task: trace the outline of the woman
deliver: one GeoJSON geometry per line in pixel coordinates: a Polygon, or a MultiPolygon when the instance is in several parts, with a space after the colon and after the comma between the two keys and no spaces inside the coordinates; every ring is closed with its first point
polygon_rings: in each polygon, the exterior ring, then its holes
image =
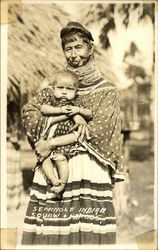
{"type": "MultiPolygon", "coordinates": [[[[121,143],[121,126],[119,106],[119,99],[117,89],[111,84],[105,81],[96,66],[93,57],[93,47],[92,43],[93,39],[91,33],[80,24],[76,22],[69,22],[67,26],[61,30],[62,47],[68,64],[67,68],[76,74],[79,80],[79,93],[86,102],[90,103],[94,113],[93,119],[88,125],[91,139],[88,141],[84,140],[86,134],[88,138],[87,127],[84,123],[80,116],[77,127],[80,124],[78,131],[80,144],[77,149],[79,153],[69,160],[69,179],[62,197],[57,198],[52,196],[50,190],[50,186],[41,170],[37,169],[35,173],[28,207],[25,219],[23,238],[22,243],[25,244],[114,244],[116,239],[116,220],[113,205],[111,173],[114,174],[120,161],[121,143]]],[[[42,116],[39,110],[40,103],[43,98],[48,98],[51,91],[49,86],[37,94],[31,102],[24,107],[24,122],[28,138],[34,148],[36,148],[36,152],[44,158],[49,155],[53,147],[66,144],[71,143],[76,139],[72,133],[72,140],[67,141],[65,136],[60,137],[47,141],[39,139],[45,125],[49,122],[47,118],[42,116]]]]}

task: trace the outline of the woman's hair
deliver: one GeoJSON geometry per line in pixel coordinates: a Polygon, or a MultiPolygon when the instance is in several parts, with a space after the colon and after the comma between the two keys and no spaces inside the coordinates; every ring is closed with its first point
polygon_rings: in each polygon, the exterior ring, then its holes
{"type": "Polygon", "coordinates": [[[92,44],[93,45],[91,40],[86,36],[78,31],[72,31],[66,34],[61,38],[61,43],[63,51],[64,49],[66,44],[70,42],[73,42],[77,40],[76,36],[81,37],[79,38],[83,38],[83,41],[88,44],[90,50],[92,48],[92,44]]]}
{"type": "Polygon", "coordinates": [[[75,87],[78,88],[79,82],[78,78],[77,78],[76,74],[68,70],[61,70],[57,72],[56,71],[55,77],[53,83],[53,85],[54,87],[57,82],[57,78],[58,76],[65,77],[63,76],[67,77],[69,76],[70,77],[71,77],[74,82],[75,87]]]}

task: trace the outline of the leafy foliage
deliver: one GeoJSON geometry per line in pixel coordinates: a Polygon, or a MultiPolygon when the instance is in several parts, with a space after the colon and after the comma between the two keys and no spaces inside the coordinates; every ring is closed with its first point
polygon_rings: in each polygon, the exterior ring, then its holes
{"type": "Polygon", "coordinates": [[[139,17],[138,21],[140,21],[146,17],[147,16],[149,16],[153,24],[154,24],[155,18],[154,19],[155,15],[154,17],[155,4],[153,3],[151,4],[144,4],[143,7],[142,13],[139,17]]]}
{"type": "Polygon", "coordinates": [[[122,94],[122,110],[131,117],[130,120],[133,117],[139,121],[141,130],[142,129],[149,129],[151,122],[150,106],[151,104],[151,90],[152,86],[151,75],[148,75],[148,74],[145,69],[142,65],[140,59],[141,53],[134,42],[131,42],[129,49],[125,54],[124,57],[124,62],[126,66],[125,73],[127,77],[127,78],[132,80],[132,85],[123,93],[122,94]]]}
{"type": "Polygon", "coordinates": [[[153,24],[154,22],[154,10],[155,6],[154,3],[150,4],[140,4],[137,3],[133,4],[122,4],[118,6],[114,4],[106,5],[108,6],[102,5],[102,8],[101,7],[101,3],[99,6],[96,7],[101,8],[101,10],[98,12],[97,11],[98,19],[98,20],[102,20],[104,18],[107,20],[102,28],[100,36],[100,41],[102,45],[103,48],[108,49],[110,46],[110,42],[108,37],[108,33],[116,28],[115,18],[114,17],[115,13],[118,13],[122,19],[122,24],[127,28],[130,22],[130,16],[133,12],[137,10],[138,12],[138,22],[139,22],[146,18],[147,15],[151,20],[153,24]]]}
{"type": "Polygon", "coordinates": [[[110,47],[110,43],[109,39],[107,35],[110,30],[114,30],[115,28],[115,22],[113,17],[110,17],[107,24],[104,25],[101,31],[101,33],[99,37],[102,44],[102,47],[106,49],[109,47],[110,47]]]}

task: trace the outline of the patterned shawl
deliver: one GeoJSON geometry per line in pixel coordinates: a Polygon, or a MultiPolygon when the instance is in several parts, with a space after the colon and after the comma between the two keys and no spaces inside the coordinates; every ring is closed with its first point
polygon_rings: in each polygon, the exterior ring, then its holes
{"type": "Polygon", "coordinates": [[[67,69],[68,69],[76,74],[79,80],[79,89],[78,94],[82,96],[91,106],[95,114],[91,122],[89,122],[89,129],[93,137],[92,142],[93,143],[84,141],[83,146],[101,162],[105,165],[109,165],[115,170],[120,167],[121,169],[122,148],[121,127],[120,104],[119,92],[115,86],[105,80],[97,67],[93,59],[91,59],[86,65],[78,68],[73,68],[67,65],[67,69]]]}
{"type": "MultiPolygon", "coordinates": [[[[93,60],[90,60],[87,65],[79,68],[71,68],[69,65],[67,68],[77,74],[79,81],[79,94],[87,103],[92,110],[94,115],[92,120],[93,121],[89,122],[90,132],[93,138],[92,141],[86,142],[86,141],[81,145],[92,154],[101,162],[105,165],[110,165],[115,171],[121,163],[121,121],[120,117],[119,96],[118,90],[114,86],[103,79],[103,77],[96,66],[93,60]]],[[[39,140],[42,134],[43,130],[47,127],[48,121],[48,117],[41,114],[40,109],[40,105],[44,103],[51,104],[52,97],[53,93],[51,88],[47,86],[47,88],[40,90],[29,103],[24,106],[23,111],[23,119],[24,125],[28,139],[33,148],[35,143],[39,140]]]]}

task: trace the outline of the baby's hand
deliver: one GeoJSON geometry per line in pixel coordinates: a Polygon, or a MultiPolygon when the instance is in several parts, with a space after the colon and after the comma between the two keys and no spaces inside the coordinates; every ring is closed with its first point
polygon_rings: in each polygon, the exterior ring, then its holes
{"type": "Polygon", "coordinates": [[[80,108],[76,106],[67,106],[67,115],[72,116],[73,116],[80,113],[80,108]]]}
{"type": "Polygon", "coordinates": [[[68,114],[68,106],[64,106],[60,107],[61,109],[61,113],[64,114],[68,114]]]}

